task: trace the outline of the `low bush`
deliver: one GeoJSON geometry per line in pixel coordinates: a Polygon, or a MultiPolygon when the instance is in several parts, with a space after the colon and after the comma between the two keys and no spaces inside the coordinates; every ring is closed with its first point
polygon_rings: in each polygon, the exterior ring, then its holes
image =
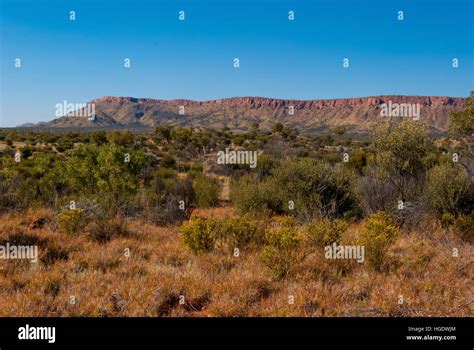
{"type": "Polygon", "coordinates": [[[251,175],[246,175],[237,180],[231,182],[231,192],[230,194],[231,200],[235,205],[238,211],[242,213],[255,213],[264,210],[268,210],[274,213],[280,214],[283,213],[282,207],[282,203],[279,192],[274,190],[273,185],[270,181],[258,183],[251,175]]]}
{"type": "Polygon", "coordinates": [[[440,220],[441,226],[446,229],[454,225],[455,220],[455,216],[453,214],[444,212],[446,213],[444,213],[442,214],[440,220]]]}
{"type": "Polygon", "coordinates": [[[189,219],[194,208],[195,198],[195,193],[191,179],[179,179],[173,171],[163,169],[155,175],[151,182],[151,188],[148,190],[147,197],[148,204],[150,208],[148,215],[157,225],[168,225],[189,219]]]}
{"type": "Polygon", "coordinates": [[[57,216],[57,220],[60,231],[61,231],[67,234],[73,234],[77,233],[83,229],[84,229],[87,224],[89,220],[89,217],[85,210],[79,208],[74,209],[67,209],[60,212],[57,216]]]}
{"type": "Polygon", "coordinates": [[[359,216],[359,208],[353,187],[354,175],[351,171],[341,166],[331,166],[306,157],[305,159],[289,160],[284,162],[277,168],[272,170],[273,176],[265,178],[262,182],[257,182],[253,176],[245,176],[232,184],[231,198],[239,211],[244,212],[253,212],[266,208],[277,214],[292,215],[302,220],[307,221],[317,217],[325,217],[334,218],[359,216]],[[290,201],[295,205],[290,206],[290,201]]]}
{"type": "Polygon", "coordinates": [[[454,221],[454,225],[456,232],[462,240],[463,240],[469,243],[474,243],[474,217],[471,215],[461,215],[454,221]]]}
{"type": "Polygon", "coordinates": [[[112,218],[100,218],[92,223],[88,228],[88,235],[90,239],[99,243],[105,243],[116,237],[129,237],[131,233],[124,219],[119,217],[114,217],[112,218]]]}
{"type": "Polygon", "coordinates": [[[449,213],[456,216],[461,213],[470,211],[473,207],[471,203],[470,208],[467,202],[472,201],[473,191],[472,192],[473,183],[465,173],[461,166],[451,163],[443,163],[432,168],[428,173],[428,180],[426,189],[429,207],[440,216],[444,213],[449,213]]]}
{"type": "Polygon", "coordinates": [[[260,257],[263,264],[267,266],[276,278],[280,279],[288,276],[300,260],[300,253],[298,250],[301,240],[301,236],[297,226],[296,227],[295,222],[290,219],[284,219],[278,226],[273,227],[266,231],[265,237],[266,239],[266,245],[260,257]]]}
{"type": "Polygon", "coordinates": [[[263,242],[264,238],[264,223],[255,219],[248,214],[222,220],[220,226],[219,239],[229,244],[234,248],[243,248],[252,244],[257,245],[263,242]]]}
{"type": "Polygon", "coordinates": [[[263,243],[265,232],[265,222],[259,221],[247,214],[246,215],[220,219],[206,219],[198,217],[193,217],[189,222],[184,224],[180,227],[180,231],[183,241],[195,254],[199,254],[211,251],[217,247],[229,247],[233,250],[235,248],[244,248],[263,243]]]}
{"type": "Polygon", "coordinates": [[[308,225],[306,232],[308,238],[311,244],[320,247],[324,247],[339,242],[343,234],[348,228],[348,224],[342,220],[332,220],[324,219],[308,225]]]}
{"type": "Polygon", "coordinates": [[[211,219],[206,219],[197,217],[182,225],[179,229],[183,242],[189,247],[194,254],[200,254],[209,252],[214,249],[216,241],[218,229],[218,221],[211,219]]]}
{"type": "Polygon", "coordinates": [[[396,226],[394,221],[391,216],[384,212],[377,212],[369,217],[361,232],[360,239],[360,244],[365,247],[366,256],[366,260],[369,266],[370,266],[376,270],[381,270],[384,266],[386,262],[386,254],[389,247],[394,241],[398,233],[398,229],[396,226]]]}

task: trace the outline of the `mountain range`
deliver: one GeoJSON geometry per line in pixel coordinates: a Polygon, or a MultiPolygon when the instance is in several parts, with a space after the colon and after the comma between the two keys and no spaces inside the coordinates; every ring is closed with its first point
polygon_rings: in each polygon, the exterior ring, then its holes
{"type": "Polygon", "coordinates": [[[253,124],[258,123],[261,130],[269,130],[275,123],[279,122],[302,133],[317,134],[338,126],[343,126],[351,133],[365,133],[371,130],[375,124],[386,117],[381,116],[381,111],[384,104],[397,105],[420,105],[420,121],[427,123],[431,131],[437,133],[445,132],[449,125],[450,112],[464,108],[465,99],[457,97],[429,96],[382,96],[342,99],[312,100],[293,100],[256,97],[240,97],[206,101],[196,101],[180,99],[174,100],[164,100],[144,98],[104,96],[89,102],[95,109],[95,117],[66,115],[38,125],[43,128],[77,129],[88,128],[152,128],[159,125],[164,125],[214,129],[219,130],[225,127],[235,132],[242,132],[250,130],[253,124]]]}

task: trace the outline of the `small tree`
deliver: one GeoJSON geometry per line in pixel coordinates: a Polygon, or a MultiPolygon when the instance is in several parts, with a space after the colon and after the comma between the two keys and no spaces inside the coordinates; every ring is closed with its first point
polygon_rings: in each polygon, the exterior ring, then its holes
{"type": "Polygon", "coordinates": [[[167,144],[168,143],[169,143],[172,138],[172,130],[170,127],[164,126],[157,126],[155,129],[155,134],[161,139],[165,140],[167,144]]]}
{"type": "MultiPolygon", "coordinates": [[[[449,130],[450,135],[454,137],[471,137],[474,133],[474,97],[470,96],[472,97],[466,99],[466,108],[462,110],[452,112],[451,115],[449,130]]],[[[473,93],[471,91],[471,96],[473,93]]]]}
{"type": "Polygon", "coordinates": [[[388,122],[380,124],[376,129],[373,136],[374,154],[373,158],[377,176],[382,179],[390,183],[396,190],[398,196],[398,200],[409,201],[418,195],[422,188],[419,184],[423,178],[426,171],[423,160],[431,146],[431,143],[427,136],[427,130],[425,125],[414,121],[403,121],[397,124],[393,124],[388,122]]]}
{"type": "Polygon", "coordinates": [[[200,174],[195,177],[193,185],[196,195],[196,203],[198,207],[206,208],[216,206],[219,204],[219,199],[220,185],[219,180],[207,176],[203,174],[200,174]]]}
{"type": "Polygon", "coordinates": [[[449,133],[451,137],[461,140],[461,149],[465,151],[464,156],[461,156],[459,162],[466,170],[471,177],[474,175],[474,102],[474,97],[472,96],[473,92],[471,90],[471,97],[466,99],[466,108],[462,110],[453,112],[451,114],[451,119],[449,129],[449,133]]]}

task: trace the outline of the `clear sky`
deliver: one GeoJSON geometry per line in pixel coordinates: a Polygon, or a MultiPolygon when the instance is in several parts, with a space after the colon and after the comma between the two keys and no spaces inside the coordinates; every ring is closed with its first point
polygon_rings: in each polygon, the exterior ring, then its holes
{"type": "Polygon", "coordinates": [[[105,95],[143,97],[166,99],[182,98],[202,100],[241,96],[257,96],[298,99],[319,99],[357,97],[392,94],[466,96],[474,89],[473,56],[474,36],[474,0],[196,0],[0,0],[1,56],[0,127],[54,119],[55,104],[64,102],[83,103],[105,95]],[[295,21],[288,21],[288,11],[295,11],[295,21]],[[124,68],[124,58],[131,58],[131,68],[124,68]],[[240,58],[240,68],[233,68],[233,58],[240,58]],[[459,58],[459,68],[452,68],[452,58],[459,58]],[[70,10],[76,11],[76,21],[69,21],[70,10]],[[397,20],[397,11],[404,11],[404,21],[397,20]],[[179,10],[185,10],[185,21],[179,21],[179,10]],[[21,58],[21,68],[15,68],[15,58],[21,58]],[[343,68],[343,58],[349,58],[349,68],[343,68]]]}

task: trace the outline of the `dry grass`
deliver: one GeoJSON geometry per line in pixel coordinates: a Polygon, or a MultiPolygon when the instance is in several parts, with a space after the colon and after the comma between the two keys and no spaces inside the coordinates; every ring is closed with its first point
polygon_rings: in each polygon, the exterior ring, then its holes
{"type": "MultiPolygon", "coordinates": [[[[26,261],[0,260],[0,316],[263,316],[468,316],[473,314],[473,272],[472,245],[462,242],[455,236],[432,225],[421,233],[404,232],[390,249],[387,270],[381,273],[367,268],[364,264],[327,261],[318,251],[308,255],[292,276],[284,280],[274,280],[259,259],[260,250],[242,251],[238,258],[227,251],[217,251],[195,257],[180,240],[177,227],[163,228],[136,221],[128,222],[127,227],[132,234],[111,236],[110,240],[98,242],[85,233],[69,236],[56,231],[53,213],[44,209],[20,214],[11,213],[0,216],[0,240],[38,244],[40,251],[40,262],[35,264],[26,261]],[[30,227],[37,217],[48,218],[42,227],[30,227]],[[458,249],[459,257],[452,257],[453,247],[458,249]],[[399,295],[403,295],[404,304],[397,304],[399,295]]],[[[223,217],[233,215],[232,207],[195,210],[194,215],[209,217],[223,217]]],[[[359,234],[361,223],[351,225],[344,239],[350,241],[359,234]]]]}

